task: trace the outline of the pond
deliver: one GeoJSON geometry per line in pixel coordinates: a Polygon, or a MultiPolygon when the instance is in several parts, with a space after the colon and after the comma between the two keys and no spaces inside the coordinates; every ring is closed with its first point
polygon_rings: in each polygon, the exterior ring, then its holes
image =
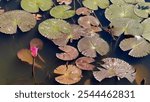
{"type": "MultiPolygon", "coordinates": [[[[17,52],[22,49],[27,48],[29,48],[29,44],[32,39],[34,38],[38,38],[42,40],[44,44],[43,49],[39,51],[40,56],[45,60],[45,62],[42,66],[42,69],[36,68],[35,70],[36,76],[35,74],[37,84],[48,85],[59,85],[59,83],[55,80],[56,74],[54,74],[54,69],[63,64],[66,64],[66,62],[61,60],[56,57],[56,53],[58,53],[62,51],[50,40],[44,37],[39,33],[38,29],[38,25],[45,20],[49,18],[53,18],[50,16],[49,11],[47,11],[43,12],[41,11],[38,13],[42,15],[42,19],[38,21],[37,22],[36,26],[34,28],[27,32],[22,32],[21,30],[17,29],[17,33],[12,35],[8,35],[3,33],[0,33],[0,84],[5,85],[11,85],[34,84],[33,81],[31,71],[32,73],[32,66],[19,60],[17,56],[17,52]]],[[[92,71],[82,71],[82,76],[81,80],[77,83],[75,84],[80,85],[88,84],[95,85],[121,85],[136,84],[140,84],[142,80],[144,80],[146,84],[150,84],[150,55],[144,56],[146,57],[136,58],[132,57],[128,55],[129,51],[122,51],[119,47],[120,42],[126,37],[123,35],[120,36],[119,39],[115,40],[112,37],[108,32],[103,31],[99,33],[104,40],[108,42],[109,45],[111,50],[107,55],[103,56],[99,56],[96,58],[96,62],[94,63],[97,67],[97,62],[98,62],[103,58],[109,57],[118,58],[127,62],[138,70],[137,74],[136,79],[137,80],[132,83],[126,79],[122,77],[119,81],[117,77],[107,78],[99,82],[95,79],[92,73],[92,71]]],[[[22,9],[20,5],[21,0],[0,0],[0,7],[5,10],[5,12],[13,10],[22,10],[22,9]]],[[[105,10],[103,9],[98,9],[100,10],[95,11],[95,13],[98,18],[103,26],[106,27],[108,26],[110,22],[105,18],[104,14],[105,10]]],[[[79,17],[79,16],[75,15],[72,19],[67,19],[68,22],[72,23],[76,22],[79,17]]],[[[77,40],[76,40],[69,44],[76,47],[78,42],[77,40]]],[[[79,3],[76,0],[76,8],[80,7],[79,3]]],[[[71,64],[75,62],[69,62],[71,64]]],[[[150,0],[145,0],[149,1],[150,3],[150,0]]]]}

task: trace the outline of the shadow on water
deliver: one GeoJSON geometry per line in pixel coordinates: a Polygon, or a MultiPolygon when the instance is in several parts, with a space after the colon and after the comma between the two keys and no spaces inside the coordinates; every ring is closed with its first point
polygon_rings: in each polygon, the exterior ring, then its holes
{"type": "MultiPolygon", "coordinates": [[[[33,84],[32,81],[31,74],[32,66],[22,62],[18,59],[16,55],[19,50],[23,48],[29,48],[29,43],[31,39],[36,38],[34,37],[39,38],[44,42],[44,46],[43,50],[40,51],[40,55],[43,57],[46,62],[46,63],[43,70],[37,69],[36,70],[36,76],[39,83],[40,84],[49,84],[53,85],[58,84],[54,79],[55,75],[53,74],[53,70],[59,65],[64,64],[66,63],[57,59],[56,60],[55,54],[60,51],[52,42],[42,36],[38,33],[38,24],[44,20],[48,18],[50,18],[50,16],[48,12],[44,12],[44,13],[41,12],[42,16],[43,14],[43,18],[40,22],[39,20],[38,23],[36,27],[30,31],[25,33],[22,33],[19,29],[16,34],[11,36],[0,33],[0,84],[33,84]]],[[[112,39],[110,34],[109,34],[105,32],[101,32],[100,35],[110,44],[111,48],[113,48],[111,52],[107,57],[114,57],[122,59],[126,61],[132,65],[144,65],[145,68],[150,71],[150,65],[149,60],[150,62],[150,56],[149,56],[142,58],[135,58],[128,56],[128,52],[123,52],[118,46],[119,42],[125,37],[121,36],[117,42],[112,39]]],[[[115,77],[108,79],[103,80],[101,83],[97,82],[93,77],[92,73],[88,71],[83,71],[83,76],[84,76],[81,81],[76,84],[83,85],[86,80],[90,78],[91,84],[112,85],[116,84],[117,85],[126,85],[131,84],[128,80],[124,79],[119,80],[115,77]]],[[[0,0],[0,7],[1,7],[7,11],[18,9],[21,9],[20,4],[20,0],[0,0]]],[[[104,15],[104,9],[103,11],[102,9],[100,14],[97,10],[96,14],[102,23],[103,26],[107,26],[109,22],[106,19],[103,15],[104,15]]],[[[79,17],[75,16],[74,18],[75,20],[79,17]]],[[[76,45],[76,42],[70,45],[76,45]]],[[[96,60],[100,61],[101,57],[96,60]]],[[[71,20],[68,21],[72,22],[71,20]]]]}

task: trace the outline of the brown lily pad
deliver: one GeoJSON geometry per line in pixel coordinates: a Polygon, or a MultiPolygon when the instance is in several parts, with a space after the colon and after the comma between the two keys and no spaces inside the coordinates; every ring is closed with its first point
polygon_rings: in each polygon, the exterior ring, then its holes
{"type": "Polygon", "coordinates": [[[89,9],[85,7],[81,7],[77,9],[76,12],[77,15],[90,15],[92,11],[89,9]]]}
{"type": "Polygon", "coordinates": [[[70,84],[74,84],[80,81],[82,76],[82,71],[75,66],[73,65],[62,65],[58,67],[54,70],[55,75],[56,74],[57,74],[61,75],[57,77],[54,79],[59,83],[64,84],[68,84],[66,85],[70,84]]]}
{"type": "MultiPolygon", "coordinates": [[[[31,65],[33,64],[33,58],[31,54],[30,50],[26,49],[20,49],[22,50],[18,51],[17,56],[20,60],[27,63],[31,65]]],[[[42,65],[41,65],[36,62],[34,63],[37,68],[42,68],[42,65]]]]}
{"type": "Polygon", "coordinates": [[[75,62],[77,67],[83,70],[92,70],[96,67],[95,66],[91,64],[91,63],[95,61],[93,58],[85,57],[81,57],[77,59],[76,62],[75,62]]]}
{"type": "Polygon", "coordinates": [[[31,40],[30,43],[30,47],[37,47],[38,49],[42,49],[43,47],[43,43],[41,39],[35,38],[31,40]]]}
{"type": "Polygon", "coordinates": [[[67,61],[73,60],[77,58],[79,54],[77,49],[71,46],[67,45],[66,46],[62,46],[58,48],[63,51],[65,52],[63,53],[58,53],[57,52],[56,57],[62,60],[67,61]]]}
{"type": "Polygon", "coordinates": [[[119,78],[126,78],[132,83],[135,79],[136,74],[135,72],[135,68],[134,68],[126,62],[117,58],[106,58],[102,60],[103,64],[100,65],[103,66],[99,68],[98,67],[99,71],[94,71],[93,74],[96,80],[98,80],[100,83],[103,79],[107,78],[110,78],[116,76],[119,78]]]}
{"type": "Polygon", "coordinates": [[[81,39],[78,43],[78,50],[84,55],[88,57],[96,57],[97,56],[96,52],[97,53],[103,56],[104,55],[106,55],[109,51],[109,47],[108,43],[97,35],[92,36],[86,37],[85,37],[81,39]]]}

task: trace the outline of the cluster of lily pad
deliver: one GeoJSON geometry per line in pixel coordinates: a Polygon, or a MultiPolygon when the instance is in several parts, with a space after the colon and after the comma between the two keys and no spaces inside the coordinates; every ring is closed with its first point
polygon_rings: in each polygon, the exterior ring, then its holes
{"type": "MultiPolygon", "coordinates": [[[[124,51],[129,51],[130,49],[129,55],[135,57],[142,57],[148,55],[150,52],[150,33],[149,27],[150,25],[150,20],[149,16],[150,10],[150,3],[143,0],[81,0],[56,0],[54,3],[53,0],[21,0],[21,7],[26,11],[20,10],[9,11],[0,15],[0,32],[8,34],[12,34],[16,33],[18,26],[23,33],[30,30],[36,25],[36,21],[35,17],[30,13],[37,13],[40,11],[49,11],[49,14],[54,18],[50,18],[44,21],[39,24],[38,29],[40,34],[53,42],[63,53],[56,53],[56,57],[61,60],[66,61],[67,65],[61,65],[57,67],[54,71],[54,73],[59,75],[55,79],[58,83],[65,84],[74,84],[79,82],[82,78],[82,70],[92,71],[94,78],[100,82],[106,78],[110,78],[114,76],[118,76],[118,79],[123,78],[127,78],[131,83],[135,80],[135,76],[136,72],[134,68],[126,62],[120,59],[116,58],[106,58],[102,59],[102,62],[98,68],[93,64],[96,57],[101,56],[107,55],[110,50],[109,44],[100,36],[100,32],[104,30],[109,31],[112,35],[117,37],[123,34],[126,35],[132,35],[132,37],[123,39],[120,44],[120,48],[124,51]],[[107,30],[103,26],[98,18],[95,13],[95,11],[101,9],[105,9],[105,17],[111,22],[107,30]],[[65,20],[71,18],[76,15],[80,16],[75,25],[70,23],[65,20]],[[77,2],[82,6],[77,9],[72,7],[71,4],[75,4],[77,2]],[[68,44],[75,41],[78,41],[77,48],[68,44]],[[68,64],[68,63],[75,61],[75,64],[68,64]],[[98,71],[95,71],[96,68],[98,71]]],[[[44,45],[40,41],[36,39],[30,43],[30,49],[26,49],[18,51],[18,58],[30,64],[33,64],[33,59],[38,57],[37,51],[44,45]]],[[[36,63],[34,63],[38,67],[40,66],[36,63]]]]}

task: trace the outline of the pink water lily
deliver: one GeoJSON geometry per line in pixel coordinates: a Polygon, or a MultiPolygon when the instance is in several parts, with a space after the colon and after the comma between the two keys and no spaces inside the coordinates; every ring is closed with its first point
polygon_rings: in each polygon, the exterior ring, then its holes
{"type": "Polygon", "coordinates": [[[31,54],[33,57],[37,57],[38,55],[38,51],[39,49],[37,47],[33,46],[31,47],[30,48],[31,54]]]}

